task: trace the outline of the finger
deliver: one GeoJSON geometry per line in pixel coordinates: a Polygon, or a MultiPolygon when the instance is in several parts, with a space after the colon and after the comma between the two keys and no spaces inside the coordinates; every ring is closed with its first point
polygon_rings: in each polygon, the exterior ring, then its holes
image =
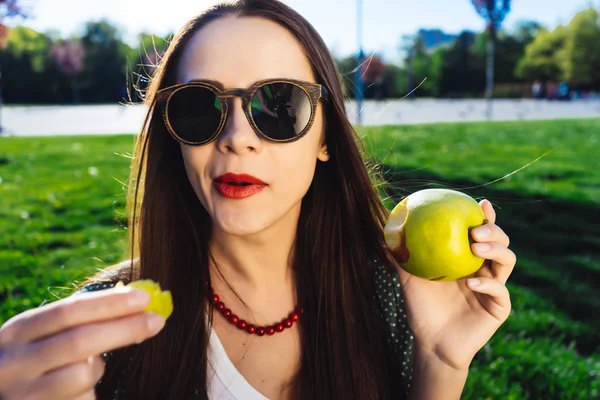
{"type": "Polygon", "coordinates": [[[516,254],[509,249],[495,242],[487,242],[483,243],[474,243],[471,245],[471,249],[474,255],[491,261],[491,271],[494,278],[499,280],[503,283],[506,283],[512,272],[516,263],[516,254]]]}
{"type": "Polygon", "coordinates": [[[481,242],[497,242],[505,247],[508,247],[510,243],[510,240],[508,236],[500,227],[492,223],[488,223],[477,227],[471,230],[471,235],[474,240],[481,242]]]}
{"type": "Polygon", "coordinates": [[[493,206],[489,200],[485,199],[479,202],[479,203],[484,213],[484,214],[486,221],[493,224],[496,220],[496,214],[494,209],[493,206]]]}
{"type": "Polygon", "coordinates": [[[482,306],[493,316],[502,322],[509,316],[511,308],[510,294],[506,286],[498,280],[490,278],[480,277],[476,278],[466,279],[467,287],[473,291],[487,296],[480,297],[482,306]]]}
{"type": "Polygon", "coordinates": [[[77,398],[90,392],[101,378],[104,373],[104,363],[93,356],[92,361],[86,360],[71,364],[55,370],[40,377],[34,381],[28,384],[25,390],[17,393],[15,398],[19,398],[35,400],[50,399],[62,399],[77,398]]]}
{"type": "Polygon", "coordinates": [[[133,344],[141,342],[155,335],[163,328],[165,321],[161,315],[147,312],[114,320],[84,325],[78,327],[27,346],[20,358],[25,365],[19,370],[34,377],[47,371],[85,359],[90,356],[107,352],[133,344]]]}
{"type": "Polygon", "coordinates": [[[116,318],[140,312],[148,305],[150,298],[147,292],[126,287],[119,287],[91,293],[84,293],[66,298],[39,308],[29,310],[8,321],[0,331],[0,349],[8,344],[32,342],[71,328],[88,323],[116,318]]]}

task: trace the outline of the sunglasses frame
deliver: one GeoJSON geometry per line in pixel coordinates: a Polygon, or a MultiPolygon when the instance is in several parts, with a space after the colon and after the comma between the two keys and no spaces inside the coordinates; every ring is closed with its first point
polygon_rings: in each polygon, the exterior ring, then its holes
{"type": "Polygon", "coordinates": [[[319,100],[328,101],[328,93],[324,85],[299,80],[278,78],[280,79],[269,79],[258,81],[246,89],[240,88],[222,89],[210,81],[196,80],[170,86],[157,91],[157,103],[161,111],[166,128],[171,136],[180,143],[192,146],[198,146],[207,144],[215,140],[222,132],[226,122],[229,111],[229,100],[235,97],[241,97],[243,103],[242,107],[248,121],[252,128],[259,137],[269,142],[284,143],[292,142],[300,139],[310,130],[316,117],[316,113],[319,100]],[[311,107],[311,114],[306,127],[299,133],[290,139],[273,139],[264,134],[258,127],[252,118],[251,107],[251,101],[258,90],[266,84],[285,83],[293,85],[301,89],[308,97],[311,107]],[[183,139],[175,132],[169,120],[168,110],[170,100],[175,93],[189,87],[198,87],[207,89],[214,93],[221,105],[221,118],[217,129],[207,140],[199,142],[190,142],[183,139]]]}

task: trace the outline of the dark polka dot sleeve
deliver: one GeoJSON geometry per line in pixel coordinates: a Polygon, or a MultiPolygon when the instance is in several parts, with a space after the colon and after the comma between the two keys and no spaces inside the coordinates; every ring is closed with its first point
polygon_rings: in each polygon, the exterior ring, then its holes
{"type": "Polygon", "coordinates": [[[96,282],[87,285],[74,293],[74,295],[76,295],[81,293],[99,291],[97,290],[102,290],[114,287],[117,283],[109,282],[96,282]]]}
{"type": "Polygon", "coordinates": [[[373,263],[374,272],[375,294],[375,300],[378,305],[376,308],[378,318],[384,329],[388,345],[393,354],[394,371],[392,373],[399,378],[406,397],[408,393],[412,377],[413,367],[413,343],[414,339],[407,320],[406,310],[399,278],[397,272],[390,273],[386,266],[375,260],[373,263]]]}

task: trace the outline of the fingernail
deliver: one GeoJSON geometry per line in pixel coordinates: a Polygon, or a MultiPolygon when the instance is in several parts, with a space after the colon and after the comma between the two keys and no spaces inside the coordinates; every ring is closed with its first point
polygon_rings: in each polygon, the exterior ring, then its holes
{"type": "Polygon", "coordinates": [[[160,315],[155,313],[149,312],[147,314],[147,322],[150,333],[153,335],[159,332],[163,327],[165,323],[165,319],[160,315]]]}
{"type": "Polygon", "coordinates": [[[481,283],[481,281],[480,280],[476,278],[471,278],[473,279],[468,279],[467,282],[470,287],[475,287],[480,285],[481,283]]]}
{"type": "Polygon", "coordinates": [[[150,299],[150,295],[145,291],[144,290],[140,290],[134,289],[128,296],[128,300],[130,307],[136,308],[149,303],[150,299]]]}
{"type": "Polygon", "coordinates": [[[478,239],[483,239],[487,238],[491,235],[491,231],[489,228],[485,227],[480,227],[475,230],[475,234],[478,239]]]}
{"type": "Polygon", "coordinates": [[[475,248],[476,252],[482,253],[489,252],[487,251],[491,250],[491,246],[487,243],[477,243],[476,245],[475,243],[475,248]]]}

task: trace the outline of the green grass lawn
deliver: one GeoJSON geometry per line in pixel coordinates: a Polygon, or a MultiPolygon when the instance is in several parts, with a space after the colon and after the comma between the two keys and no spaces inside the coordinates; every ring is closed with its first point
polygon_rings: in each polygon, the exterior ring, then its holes
{"type": "MultiPolygon", "coordinates": [[[[495,205],[498,216],[497,222],[511,237],[511,247],[518,256],[517,267],[509,282],[514,311],[510,318],[477,356],[473,364],[463,399],[600,399],[600,119],[498,123],[446,124],[410,126],[363,127],[359,131],[371,155],[383,165],[381,170],[389,184],[387,204],[390,208],[406,194],[428,187],[442,187],[458,189],[476,198],[487,198],[495,205]]],[[[69,294],[74,284],[99,269],[123,258],[126,234],[124,226],[125,187],[133,141],[132,135],[107,136],[0,139],[0,323],[19,312],[69,294]]]]}

